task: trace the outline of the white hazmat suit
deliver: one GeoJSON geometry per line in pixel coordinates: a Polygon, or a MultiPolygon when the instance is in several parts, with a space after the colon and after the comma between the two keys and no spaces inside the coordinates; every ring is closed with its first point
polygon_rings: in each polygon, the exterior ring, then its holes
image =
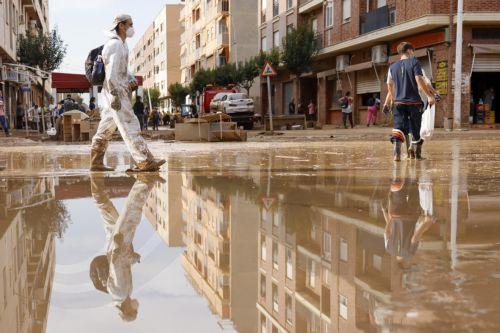
{"type": "Polygon", "coordinates": [[[102,92],[104,97],[104,107],[101,113],[101,120],[98,127],[97,132],[92,141],[92,149],[104,153],[117,127],[132,157],[137,164],[145,163],[147,161],[153,159],[146,142],[140,134],[140,125],[138,120],[133,111],[131,100],[132,92],[129,86],[130,82],[135,82],[135,77],[128,72],[128,60],[129,50],[126,42],[121,39],[115,32],[112,32],[110,40],[105,45],[102,54],[103,61],[105,66],[106,74],[102,92]],[[120,110],[113,110],[112,103],[116,96],[119,98],[121,106],[120,110]]]}

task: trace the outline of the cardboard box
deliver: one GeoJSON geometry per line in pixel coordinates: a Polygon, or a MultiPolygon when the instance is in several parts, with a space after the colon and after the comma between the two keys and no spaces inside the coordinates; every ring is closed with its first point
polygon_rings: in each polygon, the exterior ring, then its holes
{"type": "Polygon", "coordinates": [[[209,141],[209,123],[205,123],[199,122],[201,123],[180,123],[176,124],[175,129],[175,139],[178,141],[209,141]]]}

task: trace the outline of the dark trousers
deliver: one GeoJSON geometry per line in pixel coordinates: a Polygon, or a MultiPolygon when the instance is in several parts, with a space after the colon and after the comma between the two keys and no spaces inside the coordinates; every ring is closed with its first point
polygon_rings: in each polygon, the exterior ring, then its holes
{"type": "Polygon", "coordinates": [[[416,105],[396,104],[394,108],[394,127],[391,138],[391,142],[399,141],[404,142],[407,135],[411,132],[412,136],[412,143],[421,143],[422,141],[420,135],[422,116],[422,105],[416,105]]]}
{"type": "Polygon", "coordinates": [[[347,129],[347,120],[348,118],[351,126],[352,129],[354,127],[353,120],[353,115],[351,111],[351,113],[347,113],[343,112],[342,115],[343,124],[347,129]]]}
{"type": "Polygon", "coordinates": [[[144,125],[144,115],[139,114],[135,114],[138,119],[140,126],[141,131],[143,131],[144,125]]]}
{"type": "Polygon", "coordinates": [[[153,120],[153,130],[158,131],[159,129],[159,122],[161,121],[157,120],[153,120]]]}
{"type": "Polygon", "coordinates": [[[5,116],[0,116],[0,125],[1,125],[3,129],[6,134],[9,134],[9,127],[8,122],[5,116]]]}

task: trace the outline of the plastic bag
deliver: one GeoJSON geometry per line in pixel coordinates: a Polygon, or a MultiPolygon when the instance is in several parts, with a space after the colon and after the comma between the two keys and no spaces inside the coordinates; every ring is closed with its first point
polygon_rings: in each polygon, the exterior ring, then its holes
{"type": "Polygon", "coordinates": [[[422,115],[421,128],[420,134],[422,139],[426,140],[430,140],[433,135],[434,131],[435,123],[435,105],[429,106],[431,105],[429,105],[422,115]]]}

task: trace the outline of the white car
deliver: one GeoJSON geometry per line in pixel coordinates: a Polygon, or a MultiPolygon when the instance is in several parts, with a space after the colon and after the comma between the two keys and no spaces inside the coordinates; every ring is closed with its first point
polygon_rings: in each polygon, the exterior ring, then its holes
{"type": "Polygon", "coordinates": [[[253,100],[249,98],[246,94],[242,93],[230,93],[225,96],[223,96],[220,103],[219,110],[225,113],[230,116],[232,120],[243,126],[247,129],[253,128],[254,118],[255,109],[253,100]]]}
{"type": "Polygon", "coordinates": [[[228,95],[230,93],[228,92],[222,92],[217,94],[216,94],[210,103],[210,111],[212,112],[216,112],[220,110],[221,110],[220,106],[222,99],[228,95]]]}

